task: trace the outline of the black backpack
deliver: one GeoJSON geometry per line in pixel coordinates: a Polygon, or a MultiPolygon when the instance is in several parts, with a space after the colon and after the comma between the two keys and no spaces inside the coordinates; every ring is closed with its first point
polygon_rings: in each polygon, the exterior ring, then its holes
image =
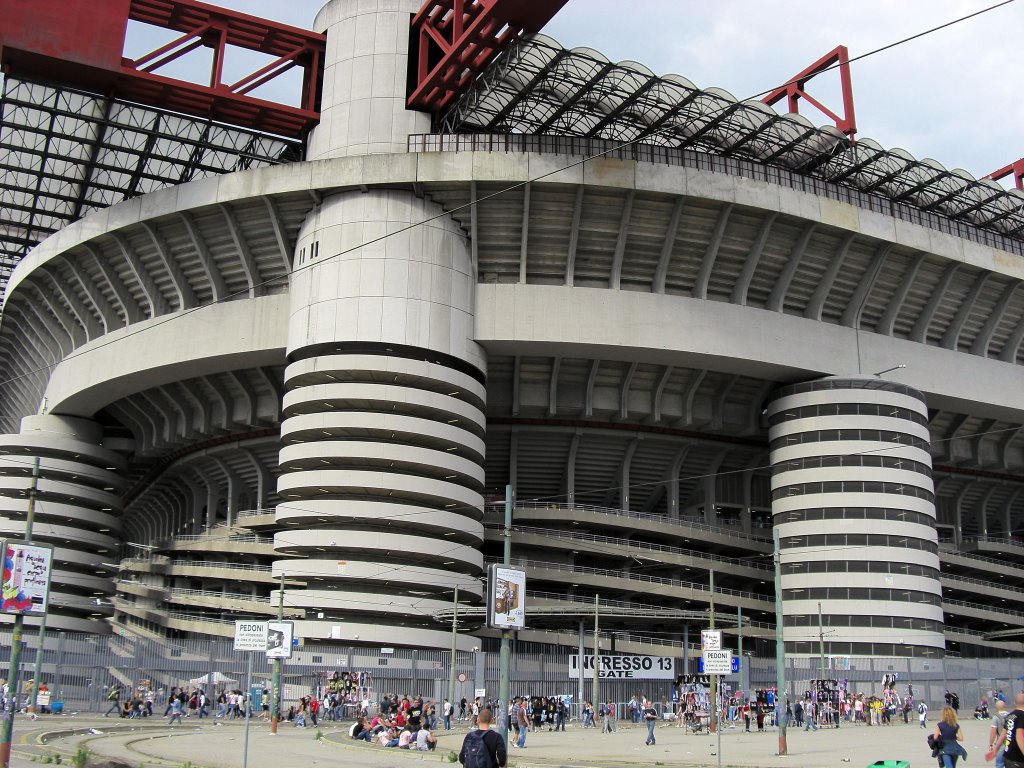
{"type": "Polygon", "coordinates": [[[463,749],[464,755],[463,768],[494,768],[494,762],[491,756],[484,738],[484,731],[474,730],[469,732],[465,738],[463,749]]]}

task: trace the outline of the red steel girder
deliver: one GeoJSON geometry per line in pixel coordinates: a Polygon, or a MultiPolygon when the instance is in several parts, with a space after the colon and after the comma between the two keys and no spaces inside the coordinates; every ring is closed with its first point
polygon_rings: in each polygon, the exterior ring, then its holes
{"type": "Polygon", "coordinates": [[[837,128],[852,139],[857,131],[848,50],[846,46],[840,45],[790,79],[786,84],[772,91],[761,100],[770,106],[787,97],[789,112],[799,113],[799,99],[803,98],[833,121],[837,128]],[[843,108],[843,115],[839,116],[809,94],[805,88],[806,83],[815,76],[834,68],[838,68],[842,92],[843,108]]]}
{"type": "Polygon", "coordinates": [[[1016,188],[1020,190],[1024,190],[1024,157],[1012,163],[1003,167],[984,177],[985,179],[998,180],[1012,175],[1016,188]]]}
{"type": "Polygon", "coordinates": [[[31,79],[39,78],[171,110],[280,135],[302,137],[319,121],[319,103],[326,36],[193,0],[0,0],[0,62],[5,72],[31,79]],[[182,33],[179,38],[135,60],[123,56],[128,20],[142,22],[182,33]],[[162,75],[156,70],[201,46],[214,50],[208,86],[162,75]],[[296,66],[303,68],[303,83],[296,107],[251,96],[249,92],[296,66]],[[238,47],[277,57],[272,62],[232,84],[222,82],[225,47],[238,47]]]}
{"type": "Polygon", "coordinates": [[[568,0],[428,0],[412,20],[414,50],[409,52],[416,62],[416,84],[407,101],[407,106],[412,109],[439,112],[448,107],[490,63],[500,52],[521,35],[539,31],[565,4],[568,0]]]}

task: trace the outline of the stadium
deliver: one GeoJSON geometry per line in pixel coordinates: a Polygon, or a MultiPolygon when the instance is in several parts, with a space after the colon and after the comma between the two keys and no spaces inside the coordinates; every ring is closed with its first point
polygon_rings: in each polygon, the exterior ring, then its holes
{"type": "Polygon", "coordinates": [[[765,657],[776,639],[775,569],[779,568],[787,654],[927,658],[1019,655],[1024,622],[1024,193],[856,136],[848,115],[820,128],[805,116],[559,43],[540,32],[561,2],[330,0],[307,31],[189,0],[117,0],[67,26],[58,14],[25,19],[5,0],[12,24],[0,34],[4,77],[0,129],[0,536],[21,536],[31,495],[35,499],[35,538],[56,548],[48,628],[158,638],[230,637],[235,619],[276,616],[279,601],[305,641],[446,649],[457,587],[463,651],[496,635],[481,625],[485,566],[501,559],[506,485],[513,493],[512,562],[527,572],[527,624],[518,641],[574,648],[600,597],[600,628],[615,650],[679,656],[714,607],[765,657]],[[173,30],[178,48],[213,47],[214,71],[209,89],[159,73],[173,46],[128,61],[115,34],[130,20],[173,30]],[[275,62],[228,88],[216,67],[226,45],[249,47],[275,62]],[[298,107],[250,95],[276,68],[302,70],[298,107]]]}

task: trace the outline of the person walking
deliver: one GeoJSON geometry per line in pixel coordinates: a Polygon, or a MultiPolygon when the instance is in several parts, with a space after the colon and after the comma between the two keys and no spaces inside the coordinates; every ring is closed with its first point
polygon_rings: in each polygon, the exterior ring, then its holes
{"type": "Polygon", "coordinates": [[[816,720],[814,708],[810,698],[804,701],[804,719],[805,723],[804,727],[804,731],[812,730],[817,731],[818,727],[816,720]]]}
{"type": "Polygon", "coordinates": [[[451,730],[451,720],[454,708],[450,701],[446,698],[444,701],[442,709],[442,714],[445,730],[451,730]]]}
{"type": "Polygon", "coordinates": [[[927,725],[928,705],[922,700],[918,706],[918,711],[920,727],[922,729],[926,729],[927,725]]]}
{"type": "Polygon", "coordinates": [[[997,699],[995,703],[995,712],[992,718],[989,739],[990,748],[994,755],[995,764],[996,768],[1004,768],[1004,761],[1003,738],[1006,726],[1006,720],[1008,715],[1004,701],[997,699]]]}
{"type": "Polygon", "coordinates": [[[956,713],[950,705],[943,708],[940,720],[937,725],[934,735],[936,739],[941,740],[940,753],[944,768],[955,768],[958,756],[967,754],[960,743],[964,738],[963,731],[958,723],[956,713]]]}
{"type": "Polygon", "coordinates": [[[500,734],[491,729],[492,713],[490,709],[485,708],[479,711],[477,718],[479,727],[469,732],[464,739],[458,758],[461,765],[465,768],[504,768],[507,764],[507,752],[504,741],[500,734]]]}
{"type": "Polygon", "coordinates": [[[1003,759],[1005,768],[1024,768],[1024,692],[1017,694],[1014,700],[1015,709],[1007,716],[1004,726],[1002,743],[1003,749],[1003,759]]]}
{"type": "Polygon", "coordinates": [[[181,703],[176,697],[169,707],[169,725],[173,725],[176,723],[180,725],[182,724],[182,720],[183,708],[181,703]]]}
{"type": "Polygon", "coordinates": [[[526,735],[529,728],[529,717],[526,708],[526,704],[525,699],[518,703],[516,711],[516,721],[518,728],[518,738],[515,746],[518,748],[525,748],[526,735]]]}
{"type": "Polygon", "coordinates": [[[647,736],[646,745],[650,746],[655,745],[656,741],[654,733],[657,720],[657,713],[652,703],[644,697],[642,705],[642,716],[647,726],[647,736]]]}
{"type": "Polygon", "coordinates": [[[565,727],[568,711],[564,698],[559,697],[556,702],[555,721],[555,730],[556,732],[560,731],[565,732],[565,727]]]}
{"type": "Polygon", "coordinates": [[[606,706],[607,714],[606,720],[609,733],[616,733],[616,726],[617,714],[616,705],[609,699],[606,706]]]}
{"type": "Polygon", "coordinates": [[[110,704],[108,709],[103,716],[106,717],[112,712],[119,715],[121,709],[119,699],[120,701],[120,687],[115,685],[110,691],[107,696],[107,700],[110,704]]]}

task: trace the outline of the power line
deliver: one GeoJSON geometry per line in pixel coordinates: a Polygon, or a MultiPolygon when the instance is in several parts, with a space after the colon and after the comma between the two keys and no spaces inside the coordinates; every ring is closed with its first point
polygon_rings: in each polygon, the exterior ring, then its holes
{"type": "MultiPolygon", "coordinates": [[[[666,127],[617,144],[593,155],[585,156],[562,167],[513,184],[505,188],[456,206],[431,217],[404,226],[305,266],[294,267],[288,274],[275,277],[225,295],[205,305],[194,307],[160,319],[152,318],[154,322],[89,347],[88,352],[92,352],[219,303],[229,301],[239,296],[248,295],[252,290],[277,283],[289,278],[293,274],[307,270],[392,237],[438,220],[449,218],[453,213],[464,210],[530,184],[558,174],[609,154],[642,142],[647,139],[667,133],[672,127],[666,127]]],[[[861,60],[970,19],[1009,4],[1016,0],[1003,0],[996,4],[851,58],[850,63],[861,60]]],[[[26,371],[16,376],[0,380],[0,386],[55,368],[60,363],[56,362],[26,371]]],[[[65,362],[87,352],[76,350],[58,362],[65,362]]],[[[761,92],[741,101],[758,98],[772,92],[774,88],[761,92]]],[[[799,81],[792,80],[775,87],[783,87],[799,81]]],[[[5,418],[14,419],[16,415],[8,414],[5,418]]],[[[840,65],[835,65],[822,72],[840,65]]]]}

